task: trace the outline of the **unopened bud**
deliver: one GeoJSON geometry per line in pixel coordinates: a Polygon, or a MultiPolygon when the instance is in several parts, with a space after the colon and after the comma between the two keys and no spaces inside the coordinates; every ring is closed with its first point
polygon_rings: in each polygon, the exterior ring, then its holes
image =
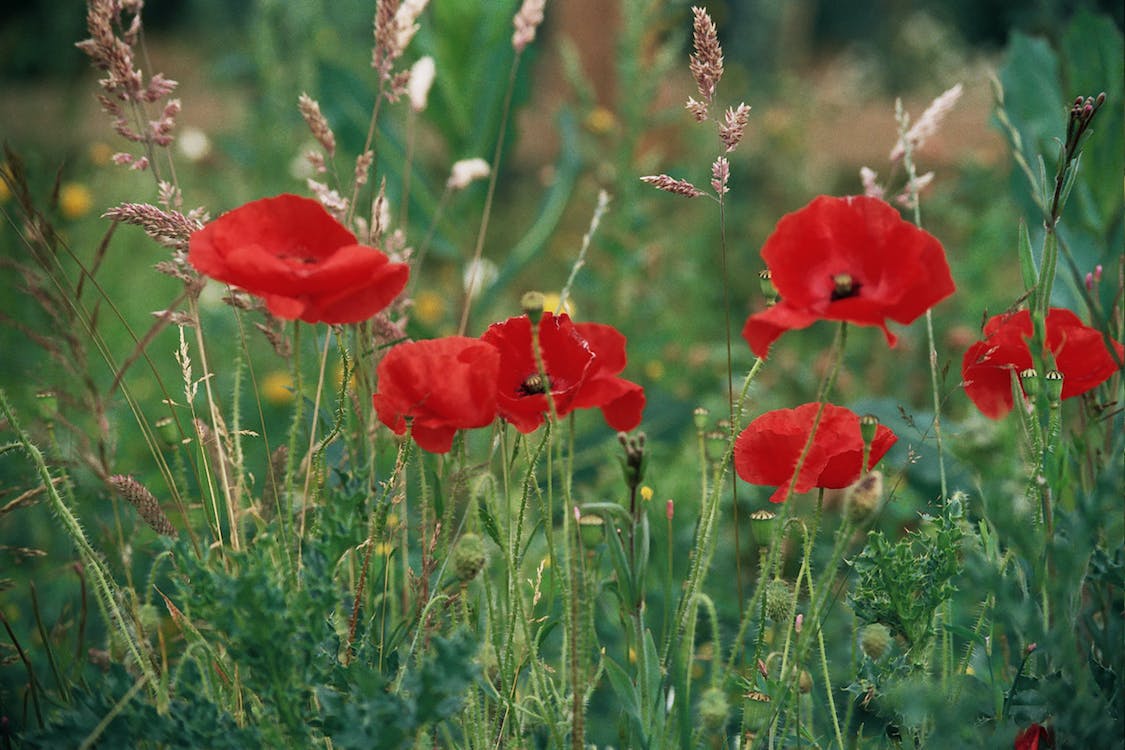
{"type": "Polygon", "coordinates": [[[452,565],[455,576],[463,583],[467,583],[475,578],[487,564],[487,553],[483,540],[477,534],[467,533],[462,535],[453,549],[452,558],[452,565]]]}
{"type": "Polygon", "coordinates": [[[848,489],[845,502],[847,517],[852,523],[861,524],[870,519],[878,509],[883,493],[883,474],[879,471],[873,471],[864,475],[848,489]]]}
{"type": "Polygon", "coordinates": [[[673,499],[669,498],[666,502],[666,517],[669,522],[673,520],[674,516],[674,503],[673,499]]]}
{"type": "Polygon", "coordinates": [[[765,614],[775,622],[782,622],[788,620],[791,614],[792,594],[788,583],[779,578],[774,578],[767,586],[765,593],[765,614]]]}
{"type": "Polygon", "coordinates": [[[811,692],[813,684],[812,677],[808,671],[802,669],[799,674],[797,682],[799,691],[802,694],[807,694],[811,692]]]}
{"type": "Polygon", "coordinates": [[[705,690],[701,697],[699,707],[699,717],[705,728],[714,731],[720,730],[725,726],[729,711],[729,703],[723,690],[717,687],[710,687],[705,690]]]}
{"type": "Polygon", "coordinates": [[[890,643],[890,631],[883,623],[872,623],[863,627],[860,633],[860,646],[865,654],[874,661],[878,661],[886,651],[890,643]]]}

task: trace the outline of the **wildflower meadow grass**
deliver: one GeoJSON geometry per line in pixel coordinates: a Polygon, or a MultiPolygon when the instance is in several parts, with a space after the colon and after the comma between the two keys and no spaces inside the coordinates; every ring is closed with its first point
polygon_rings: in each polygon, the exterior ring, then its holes
{"type": "MultiPolygon", "coordinates": [[[[0,172],[0,750],[27,748],[1109,748],[1125,746],[1125,158],[1121,24],[1095,12],[1060,13],[1043,35],[1015,32],[990,60],[914,71],[925,96],[886,97],[883,144],[858,143],[882,161],[826,169],[825,153],[871,134],[829,124],[828,106],[794,69],[757,82],[737,30],[749,3],[618,2],[594,31],[595,56],[556,31],[564,21],[590,24],[561,2],[424,0],[246,5],[248,16],[209,28],[228,99],[197,116],[177,80],[200,70],[157,69],[141,0],[87,0],[85,36],[72,40],[96,73],[79,95],[101,108],[83,172],[62,154],[7,142],[0,172]],[[949,122],[967,105],[1002,148],[975,158],[949,122]]],[[[909,50],[885,63],[888,87],[903,76],[909,50]]]]}

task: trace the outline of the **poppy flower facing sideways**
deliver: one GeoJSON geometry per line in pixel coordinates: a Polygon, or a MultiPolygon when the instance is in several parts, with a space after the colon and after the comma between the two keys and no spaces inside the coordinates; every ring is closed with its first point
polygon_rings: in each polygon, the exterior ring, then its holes
{"type": "MultiPolygon", "coordinates": [[[[751,484],[774,486],[778,488],[770,497],[770,502],[779,503],[784,501],[795,472],[799,458],[807,442],[820,404],[813,402],[790,409],[784,409],[767,412],[750,423],[737,437],[734,447],[735,470],[739,477],[751,484]]],[[[813,441],[803,463],[794,489],[794,493],[803,493],[815,487],[837,489],[850,486],[861,477],[864,446],[858,415],[846,408],[826,403],[813,441]]],[[[879,425],[872,441],[866,470],[876,465],[898,439],[888,427],[879,425]]]]}
{"type": "Polygon", "coordinates": [[[546,396],[549,389],[556,413],[563,416],[578,408],[600,408],[608,424],[615,430],[628,431],[639,425],[645,401],[643,387],[616,376],[626,367],[625,337],[610,326],[592,323],[574,324],[566,314],[556,315],[545,311],[539,323],[538,336],[546,379],[540,374],[532,349],[531,321],[525,316],[514,317],[489,327],[480,339],[499,349],[501,359],[497,403],[499,414],[523,433],[531,432],[541,425],[550,407],[546,396]]]}
{"type": "Polygon", "coordinates": [[[889,345],[894,346],[897,338],[887,328],[886,319],[907,325],[944,298],[952,294],[955,288],[941,243],[930,234],[903,220],[897,210],[882,200],[865,196],[843,197],[820,196],[805,207],[782,218],[760,251],[780,299],[778,303],[749,317],[741,334],[757,356],[765,357],[771,345],[784,331],[805,328],[819,320],[834,320],[882,328],[889,345]]]}
{"type": "Polygon", "coordinates": [[[1032,723],[1024,730],[1016,736],[1014,743],[1014,750],[1041,750],[1041,748],[1053,748],[1055,744],[1053,731],[1036,723],[1032,723]]]}
{"type": "Polygon", "coordinates": [[[500,365],[500,354],[493,346],[475,339],[455,336],[400,344],[391,349],[377,366],[378,390],[372,398],[379,420],[397,434],[403,435],[409,426],[413,438],[420,447],[433,453],[449,452],[456,430],[488,426],[497,416],[496,386],[500,365]]]}
{"type": "Polygon", "coordinates": [[[225,214],[193,233],[190,239],[188,261],[204,275],[235,286],[264,299],[271,314],[283,319],[297,319],[310,323],[344,324],[367,320],[390,304],[405,287],[409,272],[407,264],[392,263],[382,251],[359,244],[357,238],[325,210],[316,200],[288,194],[252,201],[225,214]]]}
{"type": "MultiPolygon", "coordinates": [[[[985,325],[983,331],[985,338],[969,347],[964,356],[962,366],[962,381],[966,393],[983,414],[992,419],[1003,418],[1013,408],[1012,375],[1034,366],[1029,344],[1033,331],[1030,311],[1022,310],[1013,314],[993,316],[985,325]]],[[[1054,358],[1056,367],[1063,376],[1061,398],[1065,399],[1085,393],[1104,382],[1116,372],[1117,366],[1100,332],[1083,324],[1076,314],[1064,308],[1051,308],[1047,313],[1045,326],[1046,344],[1054,358]]],[[[1113,342],[1118,358],[1125,358],[1125,348],[1121,343],[1113,342]]]]}

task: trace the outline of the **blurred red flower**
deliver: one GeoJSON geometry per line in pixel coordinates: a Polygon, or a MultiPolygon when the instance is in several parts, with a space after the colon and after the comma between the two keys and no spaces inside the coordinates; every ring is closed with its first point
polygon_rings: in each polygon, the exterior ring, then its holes
{"type": "Polygon", "coordinates": [[[373,397],[373,405],[381,422],[401,436],[409,426],[413,438],[420,447],[433,453],[446,453],[451,449],[454,433],[459,430],[488,426],[497,416],[497,382],[500,365],[500,354],[493,346],[472,338],[455,336],[400,344],[391,349],[377,366],[378,390],[373,397]]]}
{"type": "MultiPolygon", "coordinates": [[[[751,484],[779,487],[769,498],[772,503],[784,502],[800,456],[808,439],[820,403],[813,402],[790,409],[782,409],[765,413],[750,423],[737,437],[734,448],[735,469],[739,477],[751,484]]],[[[802,493],[814,488],[847,488],[860,478],[864,446],[858,415],[846,408],[827,403],[794,488],[794,493],[802,493]]],[[[877,464],[898,439],[888,427],[879,425],[871,445],[867,470],[877,464]]]]}
{"type": "Polygon", "coordinates": [[[1036,723],[1032,723],[1015,738],[1014,746],[1014,750],[1039,750],[1040,747],[1047,748],[1053,748],[1055,744],[1053,731],[1036,723]]]}
{"type": "Polygon", "coordinates": [[[881,328],[892,347],[897,339],[886,327],[886,318],[907,325],[955,290],[943,247],[936,238],[902,219],[897,210],[882,200],[864,196],[840,197],[819,196],[802,209],[782,217],[760,252],[781,299],[774,305],[749,317],[741,334],[757,356],[765,356],[774,340],[787,330],[802,329],[819,320],[834,320],[881,328]]]}
{"type": "Polygon", "coordinates": [[[357,238],[326,211],[316,200],[288,194],[257,200],[226,213],[191,235],[188,260],[198,271],[214,279],[228,283],[264,299],[270,312],[280,318],[337,324],[365,321],[390,304],[406,285],[409,272],[407,264],[393,263],[379,250],[358,244],[357,238]]]}
{"type": "MultiPolygon", "coordinates": [[[[993,419],[1001,419],[1014,407],[1010,375],[1034,366],[1029,344],[1033,332],[1030,311],[1022,310],[1013,314],[993,316],[985,325],[983,331],[985,338],[969,347],[964,356],[962,366],[962,380],[966,393],[984,415],[993,419]]],[[[1046,318],[1046,343],[1055,360],[1055,366],[1063,376],[1061,397],[1065,399],[1082,394],[1105,382],[1118,369],[1100,332],[1083,324],[1077,315],[1065,308],[1050,308],[1046,318]]],[[[1121,343],[1113,342],[1119,359],[1125,359],[1125,348],[1121,343]]]]}
{"type": "Polygon", "coordinates": [[[555,315],[547,311],[539,322],[538,336],[546,379],[541,378],[532,349],[531,321],[524,315],[491,325],[481,338],[501,351],[498,402],[499,414],[523,433],[531,432],[541,425],[549,408],[547,397],[548,387],[557,415],[563,416],[578,408],[600,408],[608,424],[618,431],[631,430],[639,424],[645,401],[643,387],[617,376],[626,365],[625,337],[610,326],[592,323],[574,324],[566,314],[555,315]]]}

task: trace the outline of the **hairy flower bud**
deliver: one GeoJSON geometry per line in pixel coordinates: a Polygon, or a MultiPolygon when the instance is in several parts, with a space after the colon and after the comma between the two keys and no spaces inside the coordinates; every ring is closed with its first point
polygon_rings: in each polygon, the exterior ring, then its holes
{"type": "Polygon", "coordinates": [[[886,651],[890,643],[890,633],[888,628],[881,623],[872,623],[863,627],[860,632],[860,646],[865,654],[874,661],[878,661],[886,651]]]}
{"type": "Polygon", "coordinates": [[[713,731],[721,730],[726,723],[729,711],[729,703],[723,690],[717,687],[710,687],[703,692],[699,705],[699,717],[704,727],[713,731]]]}
{"type": "Polygon", "coordinates": [[[783,622],[788,620],[791,615],[792,593],[787,582],[779,578],[775,578],[767,586],[765,592],[765,611],[767,616],[775,622],[783,622]]]}
{"type": "Polygon", "coordinates": [[[467,583],[475,578],[487,564],[487,554],[483,540],[475,533],[466,533],[459,539],[452,552],[452,565],[455,576],[463,583],[467,583]]]}
{"type": "Polygon", "coordinates": [[[853,523],[860,524],[869,520],[878,509],[883,493],[883,474],[879,471],[873,471],[864,475],[848,489],[846,500],[846,510],[848,519],[853,523]]]}

